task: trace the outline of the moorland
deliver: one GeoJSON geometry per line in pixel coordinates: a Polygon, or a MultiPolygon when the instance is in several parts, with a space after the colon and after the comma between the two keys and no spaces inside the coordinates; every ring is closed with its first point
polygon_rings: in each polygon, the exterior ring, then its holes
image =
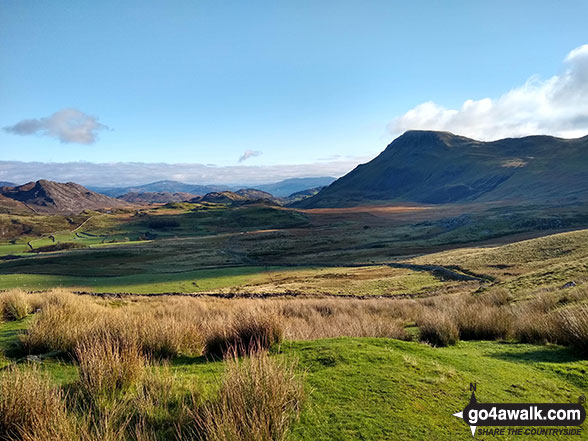
{"type": "MultiPolygon", "coordinates": [[[[119,440],[331,440],[335,439],[394,440],[452,440],[471,436],[464,422],[452,416],[468,403],[470,382],[477,382],[480,402],[576,402],[588,386],[588,210],[578,177],[584,172],[574,164],[565,175],[554,168],[549,198],[536,185],[534,197],[524,198],[507,187],[512,176],[516,188],[538,173],[503,156],[497,170],[509,175],[501,182],[488,180],[472,186],[474,173],[465,168],[446,170],[444,195],[462,195],[454,200],[415,200],[407,192],[382,202],[382,188],[371,195],[352,188],[353,175],[290,204],[264,198],[203,196],[180,202],[154,203],[120,201],[108,206],[110,197],[74,187],[79,196],[60,211],[61,186],[41,182],[25,188],[28,198],[10,199],[19,190],[5,190],[0,217],[0,439],[119,440]]],[[[441,138],[447,149],[466,144],[488,163],[484,146],[441,134],[433,138],[435,150],[441,138]]],[[[398,162],[398,145],[391,149],[395,163],[418,164],[418,158],[398,162]]],[[[542,137],[534,157],[548,150],[542,137]]],[[[439,189],[439,172],[427,185],[439,189]]],[[[369,175],[394,175],[387,168],[369,175]]],[[[422,148],[423,156],[431,155],[431,148],[422,148]]]]}

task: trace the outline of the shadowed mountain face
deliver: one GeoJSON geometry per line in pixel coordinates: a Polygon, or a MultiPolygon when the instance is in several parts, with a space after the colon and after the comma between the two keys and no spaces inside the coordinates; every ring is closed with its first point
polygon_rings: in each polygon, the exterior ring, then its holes
{"type": "Polygon", "coordinates": [[[81,185],[73,183],[61,183],[45,180],[40,180],[35,182],[30,182],[21,186],[0,188],[0,195],[6,198],[23,204],[33,211],[47,213],[78,213],[87,209],[94,210],[100,209],[122,207],[127,205],[126,203],[91,191],[81,185]]]}
{"type": "Polygon", "coordinates": [[[588,201],[588,137],[567,140],[546,136],[533,136],[521,138],[511,138],[490,142],[482,142],[444,132],[422,131],[409,131],[395,140],[378,156],[368,163],[361,165],[314,196],[294,205],[303,208],[352,206],[372,203],[395,202],[410,202],[431,204],[504,201],[528,201],[550,203],[588,201]]]}

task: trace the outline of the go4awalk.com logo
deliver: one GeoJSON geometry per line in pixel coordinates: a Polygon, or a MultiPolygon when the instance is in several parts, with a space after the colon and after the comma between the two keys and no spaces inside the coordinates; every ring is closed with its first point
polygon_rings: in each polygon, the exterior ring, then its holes
{"type": "Polygon", "coordinates": [[[583,423],[586,417],[586,412],[583,405],[587,399],[582,395],[576,403],[482,403],[478,402],[475,395],[476,389],[476,383],[470,383],[471,400],[463,410],[453,415],[463,419],[470,427],[472,436],[476,436],[476,430],[480,428],[479,434],[484,435],[543,435],[547,436],[560,435],[581,435],[583,429],[578,427],[583,423]]]}

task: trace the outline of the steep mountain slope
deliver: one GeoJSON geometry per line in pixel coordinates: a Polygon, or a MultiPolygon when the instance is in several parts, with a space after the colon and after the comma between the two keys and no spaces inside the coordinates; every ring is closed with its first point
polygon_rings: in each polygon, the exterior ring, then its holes
{"type": "Polygon", "coordinates": [[[353,206],[367,203],[408,202],[435,204],[478,201],[530,201],[546,203],[558,203],[588,200],[588,136],[576,139],[563,139],[546,136],[532,136],[521,138],[509,138],[491,142],[482,142],[445,132],[419,131],[409,131],[395,140],[378,156],[368,163],[361,165],[314,196],[294,204],[302,208],[353,206]]]}
{"type": "Polygon", "coordinates": [[[313,177],[309,178],[293,178],[270,184],[256,185],[256,189],[270,193],[274,196],[279,197],[287,197],[295,193],[328,185],[334,182],[337,178],[329,177],[313,177]]]}
{"type": "Polygon", "coordinates": [[[303,200],[311,197],[319,193],[323,189],[326,187],[322,186],[321,187],[317,187],[300,191],[293,193],[288,196],[280,199],[284,205],[289,205],[303,200]]]}
{"type": "Polygon", "coordinates": [[[21,186],[0,188],[0,195],[13,201],[19,202],[34,211],[48,213],[78,213],[88,209],[96,210],[100,209],[122,207],[127,205],[126,203],[91,191],[81,185],[73,183],[61,183],[45,180],[40,180],[35,182],[30,182],[21,186]]]}
{"type": "Polygon", "coordinates": [[[117,197],[117,199],[125,201],[125,202],[141,204],[178,202],[186,201],[192,199],[197,196],[195,194],[180,192],[176,192],[172,193],[168,192],[131,192],[117,197]]]}

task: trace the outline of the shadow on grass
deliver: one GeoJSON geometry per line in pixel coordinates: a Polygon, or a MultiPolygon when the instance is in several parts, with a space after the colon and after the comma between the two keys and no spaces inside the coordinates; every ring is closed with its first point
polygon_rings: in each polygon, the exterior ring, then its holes
{"type": "Polygon", "coordinates": [[[570,348],[558,346],[543,346],[523,351],[512,352],[508,351],[491,354],[490,357],[512,362],[529,364],[540,363],[566,363],[583,361],[587,360],[586,356],[582,356],[582,354],[570,348]]]}
{"type": "Polygon", "coordinates": [[[194,357],[182,355],[175,357],[171,360],[171,365],[177,367],[182,366],[201,365],[216,361],[221,361],[223,360],[214,358],[210,357],[207,357],[203,355],[194,357]]]}
{"type": "Polygon", "coordinates": [[[0,350],[8,359],[17,359],[26,355],[18,337],[25,332],[25,328],[23,325],[26,319],[12,322],[8,322],[0,326],[0,350]]]}

